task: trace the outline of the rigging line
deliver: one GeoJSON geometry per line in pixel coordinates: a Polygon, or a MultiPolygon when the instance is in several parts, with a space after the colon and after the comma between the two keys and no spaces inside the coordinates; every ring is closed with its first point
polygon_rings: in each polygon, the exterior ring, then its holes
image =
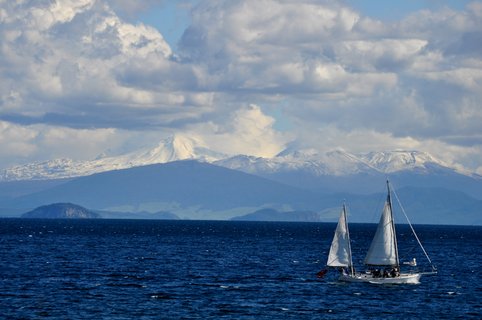
{"type": "Polygon", "coordinates": [[[407,258],[410,257],[412,252],[415,250],[416,246],[412,246],[406,253],[405,251],[402,257],[402,261],[403,260],[409,259],[407,258]]]}
{"type": "Polygon", "coordinates": [[[411,229],[411,230],[415,237],[418,243],[422,249],[427,259],[431,265],[432,267],[432,269],[436,269],[433,264],[426,251],[418,237],[407,215],[400,201],[396,192],[392,188],[393,194],[394,194],[401,209],[411,229]]]}
{"type": "MultiPolygon", "coordinates": [[[[376,202],[373,202],[372,211],[371,209],[372,214],[371,218],[368,222],[378,223],[380,218],[379,215],[383,208],[387,196],[385,186],[382,190],[382,188],[378,189],[381,191],[377,191],[378,197],[376,202]]],[[[388,177],[385,179],[388,180],[388,177]]]]}

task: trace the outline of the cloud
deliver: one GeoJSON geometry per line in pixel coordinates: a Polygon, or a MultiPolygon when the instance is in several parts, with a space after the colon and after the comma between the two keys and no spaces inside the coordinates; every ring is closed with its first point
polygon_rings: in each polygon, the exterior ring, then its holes
{"type": "Polygon", "coordinates": [[[2,147],[2,155],[3,161],[13,159],[19,157],[23,157],[25,158],[29,156],[35,151],[36,147],[32,142],[37,136],[36,132],[27,128],[21,126],[17,126],[7,122],[0,121],[0,144],[2,147]]]}
{"type": "Polygon", "coordinates": [[[73,158],[83,160],[91,159],[96,156],[109,149],[113,149],[120,146],[125,138],[126,134],[114,129],[74,129],[62,127],[54,127],[42,125],[22,126],[3,121],[0,121],[0,143],[3,151],[0,155],[0,163],[5,164],[5,167],[15,164],[60,158],[73,158]]]}
{"type": "Polygon", "coordinates": [[[182,91],[183,85],[176,81],[174,75],[180,71],[186,78],[191,72],[172,60],[174,55],[158,30],[142,24],[134,25],[123,22],[108,6],[99,1],[85,0],[69,2],[37,2],[28,6],[20,2],[10,3],[3,10],[0,32],[3,36],[0,74],[3,80],[0,86],[0,97],[2,105],[0,117],[11,119],[26,119],[30,122],[45,123],[56,125],[95,127],[115,126],[121,128],[136,125],[150,125],[151,121],[143,121],[143,114],[149,114],[155,125],[166,125],[181,118],[196,117],[195,105],[200,100],[204,102],[202,93],[182,91]],[[177,107],[185,107],[190,111],[182,110],[179,115],[169,116],[177,107]],[[140,113],[138,121],[130,122],[132,113],[140,113]],[[153,73],[161,76],[152,78],[153,73]],[[73,121],[63,122],[66,118],[73,121]],[[113,123],[108,119],[117,119],[113,123]]]}
{"type": "Polygon", "coordinates": [[[185,30],[176,52],[168,45],[159,31],[145,24],[133,22],[138,14],[162,3],[149,0],[139,1],[82,0],[78,1],[5,1],[0,4],[0,116],[5,134],[13,135],[18,157],[38,154],[32,146],[29,134],[45,137],[48,130],[65,132],[65,136],[79,142],[83,138],[104,141],[94,134],[119,135],[119,141],[157,137],[155,132],[189,131],[209,142],[211,147],[238,153],[272,155],[291,139],[325,148],[330,146],[356,150],[389,149],[416,146],[431,149],[434,154],[460,160],[474,168],[480,167],[480,162],[470,160],[481,156],[482,90],[482,3],[475,1],[460,11],[444,7],[435,11],[421,10],[395,22],[383,22],[362,14],[342,2],[322,1],[202,1],[192,8],[191,25],[185,30]],[[266,114],[282,114],[280,121],[290,123],[289,132],[276,132],[275,119],[266,114]],[[327,139],[311,139],[318,132],[327,139]]]}
{"type": "MultiPolygon", "coordinates": [[[[258,92],[270,94],[274,92],[279,93],[310,92],[328,89],[320,81],[330,80],[330,76],[339,77],[345,73],[344,67],[329,57],[323,50],[330,49],[334,36],[344,37],[349,34],[359,17],[356,13],[346,8],[324,6],[307,3],[268,1],[251,1],[241,2],[218,1],[201,3],[193,12],[192,24],[185,32],[180,42],[181,56],[199,65],[205,73],[212,88],[221,91],[258,92]],[[320,76],[320,67],[330,72],[320,76]]],[[[337,88],[331,87],[330,91],[342,91],[343,87],[337,88]]]]}
{"type": "Polygon", "coordinates": [[[244,154],[262,157],[272,157],[282,151],[288,141],[293,138],[286,134],[281,133],[272,127],[276,119],[263,113],[262,109],[256,105],[252,104],[247,106],[242,106],[231,114],[227,120],[222,124],[211,122],[196,124],[190,126],[186,129],[189,134],[203,140],[205,144],[216,151],[228,154],[244,154]]]}
{"type": "Polygon", "coordinates": [[[418,12],[399,22],[384,23],[367,18],[339,5],[267,1],[235,3],[221,1],[200,6],[194,13],[193,24],[185,33],[181,43],[182,53],[204,68],[214,90],[252,97],[275,109],[280,100],[284,100],[283,112],[294,124],[294,130],[300,140],[307,139],[321,127],[331,130],[334,142],[328,145],[358,148],[343,135],[360,137],[358,146],[368,149],[410,147],[404,143],[411,140],[414,146],[429,149],[436,154],[452,159],[445,150],[458,153],[461,160],[481,147],[469,150],[464,145],[480,145],[482,114],[480,107],[482,83],[480,76],[482,57],[478,39],[482,27],[479,6],[472,3],[464,13],[446,9],[418,12]],[[274,96],[282,96],[275,101],[271,100],[274,96]],[[372,141],[374,133],[379,138],[372,141]],[[458,136],[456,143],[452,136],[458,136]]]}
{"type": "MultiPolygon", "coordinates": [[[[480,65],[475,66],[480,60],[480,55],[469,61],[456,61],[461,57],[448,49],[459,40],[474,33],[481,25],[475,14],[444,9],[438,12],[421,11],[400,22],[389,24],[367,18],[340,4],[284,1],[239,2],[218,1],[201,4],[193,13],[193,23],[186,31],[181,42],[181,55],[198,65],[206,88],[218,92],[240,95],[266,102],[276,95],[287,97],[292,101],[291,108],[284,106],[284,113],[306,123],[338,124],[343,127],[362,128],[369,126],[378,131],[392,131],[397,136],[410,136],[434,139],[449,127],[452,134],[462,129],[468,134],[478,129],[458,120],[461,114],[472,114],[472,119],[478,119],[480,112],[473,112],[472,102],[480,99],[480,65]],[[436,29],[442,26],[443,34],[436,29]],[[467,98],[467,89],[472,96],[467,98]]],[[[461,52],[468,53],[470,48],[461,48],[461,52]]]]}

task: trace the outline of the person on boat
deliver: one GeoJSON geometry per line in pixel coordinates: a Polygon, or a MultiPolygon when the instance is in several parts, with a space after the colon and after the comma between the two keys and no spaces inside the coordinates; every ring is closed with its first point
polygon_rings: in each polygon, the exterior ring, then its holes
{"type": "Polygon", "coordinates": [[[384,269],[383,273],[383,277],[386,278],[389,276],[388,270],[386,269],[384,269]]]}
{"type": "Polygon", "coordinates": [[[379,278],[381,275],[381,273],[379,269],[373,269],[372,272],[373,277],[375,278],[379,278]]]}
{"type": "Polygon", "coordinates": [[[397,267],[395,267],[391,269],[389,275],[390,277],[394,278],[400,276],[400,275],[399,271],[397,267]]]}

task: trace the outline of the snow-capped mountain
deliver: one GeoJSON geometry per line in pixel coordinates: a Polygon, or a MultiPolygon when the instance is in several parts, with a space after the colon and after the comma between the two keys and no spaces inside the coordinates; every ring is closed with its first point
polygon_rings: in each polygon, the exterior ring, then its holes
{"type": "Polygon", "coordinates": [[[437,165],[441,167],[450,168],[450,165],[436,158],[425,152],[413,151],[393,151],[389,152],[372,152],[358,155],[358,158],[371,166],[384,173],[391,173],[406,170],[412,170],[417,169],[423,171],[429,170],[429,166],[437,165]]]}
{"type": "Polygon", "coordinates": [[[93,160],[82,161],[78,161],[70,159],[59,159],[16,166],[7,169],[0,173],[0,181],[35,180],[69,178],[83,176],[101,172],[123,169],[158,163],[165,163],[180,160],[194,159],[206,162],[212,162],[227,156],[205,148],[199,141],[184,136],[176,135],[163,140],[155,147],[151,149],[143,149],[122,155],[118,156],[104,157],[99,157],[93,160]]]}
{"type": "Polygon", "coordinates": [[[352,154],[342,150],[337,150],[324,153],[320,153],[315,150],[308,149],[289,152],[283,152],[273,158],[262,158],[242,155],[238,155],[233,157],[216,161],[216,164],[233,169],[255,174],[268,174],[293,171],[297,171],[311,174],[315,176],[343,176],[361,173],[378,173],[389,174],[404,171],[413,171],[417,170],[420,173],[429,173],[434,168],[442,168],[457,172],[466,175],[473,175],[467,171],[462,171],[431,155],[425,152],[415,151],[406,151],[372,152],[360,154],[352,154]]]}
{"type": "Polygon", "coordinates": [[[434,187],[451,189],[461,191],[478,198],[482,189],[482,177],[474,173],[459,170],[425,152],[409,151],[375,152],[363,154],[351,154],[345,151],[339,150],[323,153],[319,153],[313,150],[284,151],[274,158],[267,159],[240,155],[217,161],[214,164],[256,175],[285,184],[312,191],[324,193],[338,193],[349,192],[355,194],[367,194],[379,192],[381,183],[389,176],[391,180],[396,182],[397,187],[415,186],[420,187],[434,187]]]}
{"type": "Polygon", "coordinates": [[[341,150],[337,150],[324,153],[319,153],[314,149],[295,151],[290,153],[282,152],[278,156],[269,159],[249,156],[240,155],[214,162],[217,164],[232,169],[243,171],[248,173],[265,175],[274,173],[298,171],[316,176],[330,175],[337,176],[348,175],[363,172],[375,171],[378,170],[356,156],[341,150]]]}
{"type": "MultiPolygon", "coordinates": [[[[9,168],[0,172],[0,181],[33,180],[68,178],[83,176],[106,171],[130,168],[151,164],[164,163],[180,160],[198,160],[249,173],[269,177],[279,174],[301,174],[305,176],[320,177],[326,176],[339,177],[361,174],[384,174],[409,171],[416,171],[420,173],[429,173],[435,168],[440,168],[456,172],[457,170],[449,165],[425,152],[409,151],[373,152],[362,154],[352,154],[342,150],[338,150],[322,153],[312,149],[300,150],[286,150],[272,158],[263,158],[245,155],[230,156],[213,151],[203,145],[200,141],[180,135],[176,135],[162,141],[152,149],[143,149],[118,156],[102,157],[86,161],[78,161],[70,159],[60,159],[17,166],[9,168]]],[[[457,171],[470,177],[470,173],[457,171]]]]}

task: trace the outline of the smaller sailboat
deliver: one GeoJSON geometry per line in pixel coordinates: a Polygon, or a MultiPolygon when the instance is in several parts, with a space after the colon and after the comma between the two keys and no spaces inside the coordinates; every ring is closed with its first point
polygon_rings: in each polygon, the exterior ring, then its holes
{"type": "Polygon", "coordinates": [[[347,219],[346,207],[344,203],[343,206],[332,243],[330,249],[327,264],[328,267],[337,268],[340,270],[344,270],[348,269],[350,274],[354,276],[354,266],[353,268],[351,249],[349,232],[347,219]]]}
{"type": "MultiPolygon", "coordinates": [[[[401,272],[398,251],[398,246],[392,208],[390,185],[387,180],[387,185],[388,193],[377,229],[364,261],[364,263],[367,268],[366,272],[356,272],[353,265],[346,209],[344,204],[333,239],[328,257],[327,266],[341,271],[340,280],[350,282],[365,282],[379,284],[417,284],[423,274],[432,274],[437,272],[416,234],[408,218],[407,221],[413,233],[424,253],[431,265],[433,271],[424,273],[420,272],[401,272]]],[[[415,266],[416,262],[415,257],[408,265],[415,266]]]]}

